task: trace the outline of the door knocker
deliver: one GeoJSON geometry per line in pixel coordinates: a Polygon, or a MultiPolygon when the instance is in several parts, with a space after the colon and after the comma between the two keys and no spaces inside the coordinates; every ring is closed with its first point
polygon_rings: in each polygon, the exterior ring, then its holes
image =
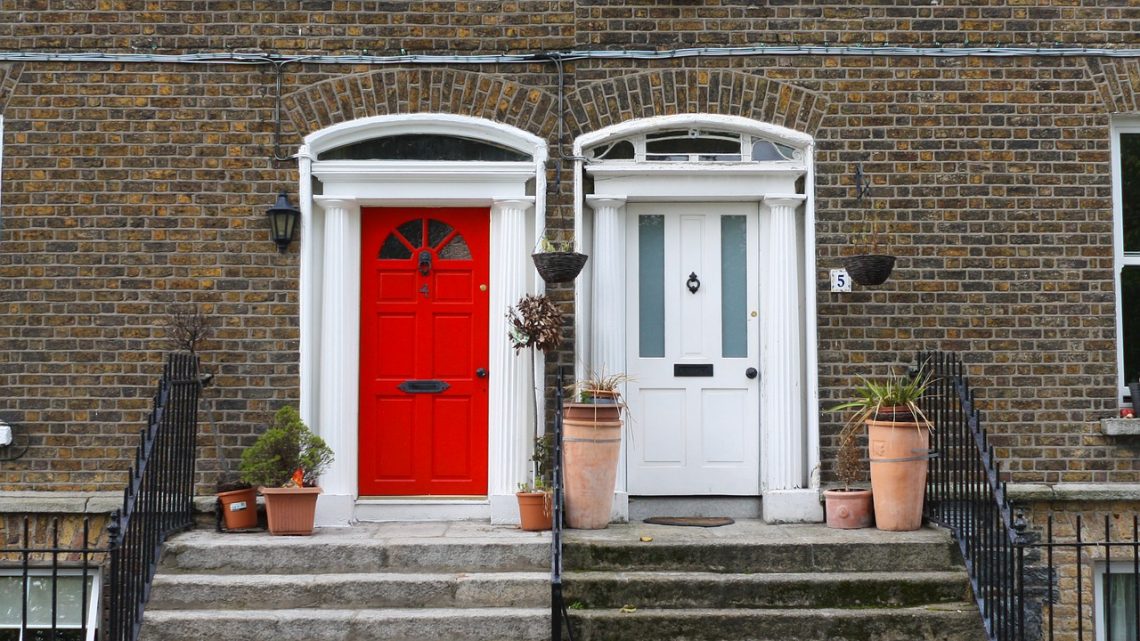
{"type": "Polygon", "coordinates": [[[694,294],[698,291],[701,285],[700,281],[695,273],[696,272],[691,272],[688,279],[685,284],[690,292],[694,294]]]}
{"type": "Polygon", "coordinates": [[[431,253],[425,250],[420,252],[418,263],[418,268],[421,275],[426,277],[430,274],[432,263],[431,253]]]}

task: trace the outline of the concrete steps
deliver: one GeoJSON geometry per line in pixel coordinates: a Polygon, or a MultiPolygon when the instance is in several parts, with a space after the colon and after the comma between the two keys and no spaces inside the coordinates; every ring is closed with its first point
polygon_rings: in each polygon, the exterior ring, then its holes
{"type": "Polygon", "coordinates": [[[631,639],[660,639],[698,641],[980,641],[986,637],[955,547],[947,532],[931,529],[908,533],[830,531],[820,526],[771,526],[748,522],[716,529],[684,528],[661,529],[641,524],[614,526],[605,534],[572,534],[566,553],[563,591],[577,641],[625,641],[631,639]]]}
{"type": "Polygon", "coordinates": [[[220,534],[198,531],[177,536],[167,543],[146,611],[141,637],[145,641],[197,641],[214,638],[230,641],[343,641],[361,639],[412,641],[538,641],[550,638],[549,536],[478,524],[439,523],[320,530],[311,537],[272,537],[267,534],[220,534]]]}

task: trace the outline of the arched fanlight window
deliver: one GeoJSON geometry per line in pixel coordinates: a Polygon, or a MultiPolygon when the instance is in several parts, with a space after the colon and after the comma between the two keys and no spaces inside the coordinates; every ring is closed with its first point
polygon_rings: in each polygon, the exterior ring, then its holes
{"type": "Polygon", "coordinates": [[[321,152],[317,160],[384,160],[407,161],[479,161],[502,162],[532,162],[532,156],[511,148],[486,141],[455,136],[434,134],[402,134],[368,139],[321,152]]]}
{"type": "Polygon", "coordinates": [[[691,129],[669,129],[639,134],[601,144],[586,150],[586,157],[592,162],[619,161],[660,162],[756,162],[797,160],[797,151],[792,147],[756,136],[728,131],[689,128],[691,129]]]}
{"type": "Polygon", "coordinates": [[[464,238],[448,224],[438,220],[427,218],[417,218],[405,222],[387,236],[380,249],[379,258],[383,260],[404,260],[412,258],[416,250],[432,250],[441,260],[472,260],[470,250],[464,238]]]}

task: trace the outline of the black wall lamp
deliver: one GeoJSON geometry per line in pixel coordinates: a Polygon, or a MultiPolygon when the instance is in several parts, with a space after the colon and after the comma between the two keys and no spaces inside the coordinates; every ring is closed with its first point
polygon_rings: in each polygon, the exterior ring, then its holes
{"type": "Polygon", "coordinates": [[[271,235],[273,240],[277,245],[280,253],[285,253],[294,236],[297,222],[300,217],[300,211],[290,203],[286,193],[281,191],[274,206],[270,208],[267,212],[271,227],[271,235]]]}

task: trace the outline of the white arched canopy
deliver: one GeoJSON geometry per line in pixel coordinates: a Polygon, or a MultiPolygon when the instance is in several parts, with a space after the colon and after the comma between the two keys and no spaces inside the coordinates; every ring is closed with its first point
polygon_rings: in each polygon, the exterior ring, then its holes
{"type": "Polygon", "coordinates": [[[324,492],[317,507],[319,525],[346,525],[356,520],[426,519],[487,517],[504,523],[517,519],[513,489],[525,478],[532,440],[528,410],[530,368],[523,357],[516,357],[508,343],[505,310],[519,298],[538,287],[527,257],[544,225],[545,202],[533,194],[545,194],[546,142],[512,126],[478,118],[445,114],[404,114],[371,117],[338,124],[307,135],[299,154],[302,221],[300,303],[301,415],[333,447],[336,459],[321,481],[324,492]],[[490,208],[490,325],[488,339],[490,354],[487,496],[445,500],[359,499],[357,475],[358,446],[361,234],[361,208],[394,206],[435,207],[474,206],[490,208]],[[327,152],[396,136],[432,136],[468,141],[513,151],[506,160],[345,159],[321,160],[327,152]]]}
{"type": "MultiPolygon", "coordinates": [[[[755,285],[749,293],[749,339],[757,342],[747,353],[762,374],[746,397],[755,405],[742,414],[748,423],[740,437],[743,443],[753,443],[752,490],[725,492],[738,497],[732,505],[761,505],[764,519],[776,522],[823,520],[818,495],[819,438],[817,414],[813,169],[813,139],[808,134],[740,117],[708,114],[684,114],[629,121],[582,135],[576,140],[575,229],[580,247],[592,256],[576,290],[577,369],[580,377],[604,367],[609,372],[651,367],[674,368],[673,361],[655,366],[631,347],[630,337],[640,335],[636,320],[638,277],[636,226],[637,216],[656,211],[688,211],[689,220],[696,220],[702,211],[753,212],[757,228],[749,234],[748,282],[755,285]],[[593,184],[592,193],[585,193],[584,184],[593,184]]],[[[614,517],[629,517],[629,495],[686,494],[657,487],[666,483],[639,481],[637,466],[661,465],[667,445],[653,452],[658,461],[649,464],[639,450],[653,434],[644,417],[633,416],[617,493],[614,517]]],[[[716,494],[716,484],[695,479],[692,495],[716,494]]],[[[691,456],[694,440],[679,448],[677,457],[691,456]]],[[[629,383],[635,394],[654,383],[629,383]]],[[[670,262],[669,252],[686,251],[667,243],[665,263],[670,262]]],[[[665,319],[665,324],[679,325],[684,319],[665,319]]],[[[645,378],[656,380],[658,372],[649,371],[645,378]]],[[[664,478],[647,474],[640,478],[664,478]]]]}

